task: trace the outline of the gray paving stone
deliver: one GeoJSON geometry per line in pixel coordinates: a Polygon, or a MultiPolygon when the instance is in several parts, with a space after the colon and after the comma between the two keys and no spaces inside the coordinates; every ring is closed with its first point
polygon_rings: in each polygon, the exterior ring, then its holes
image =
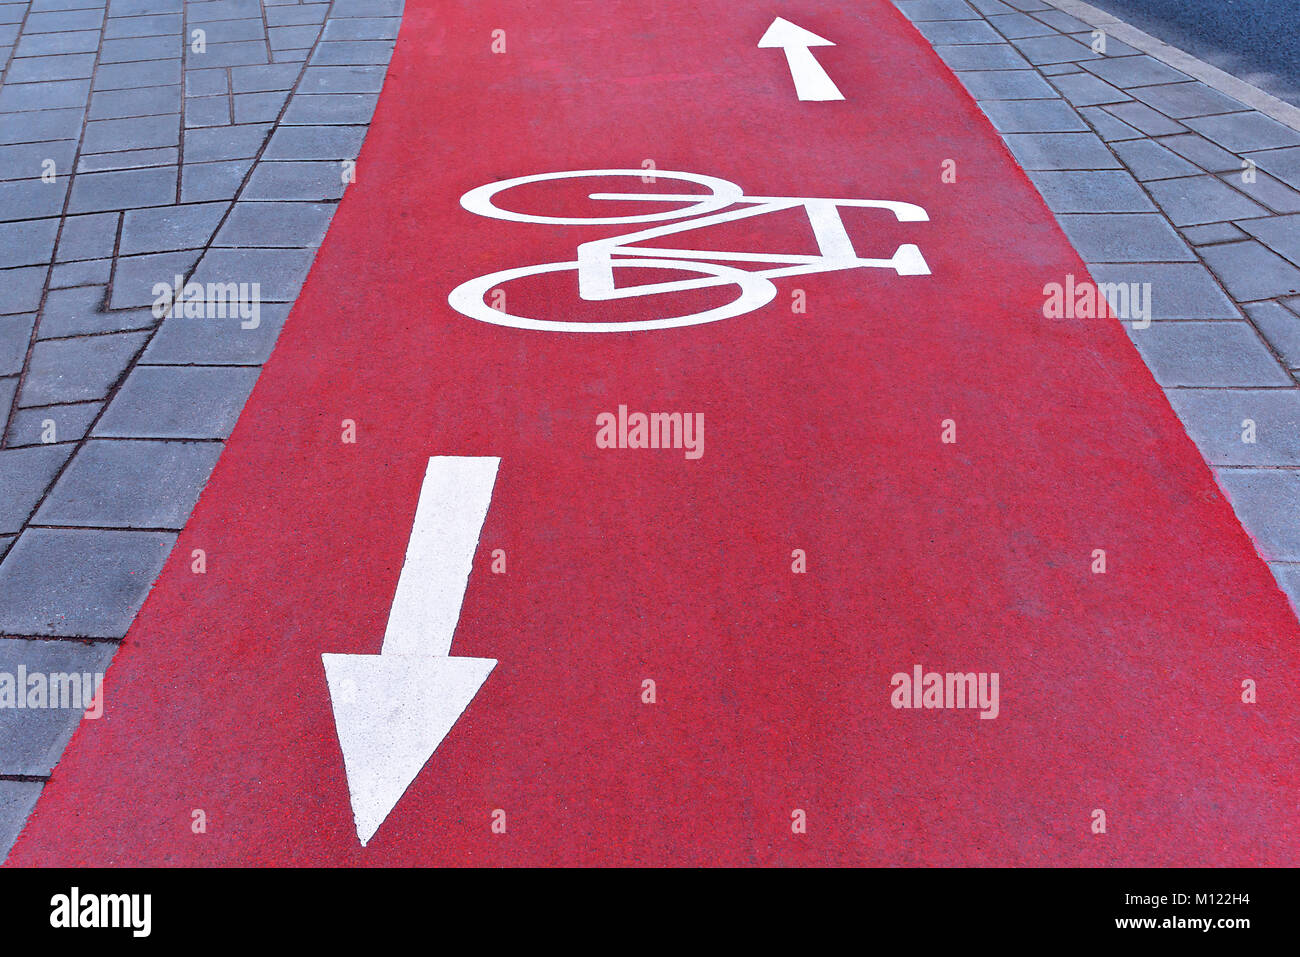
{"type": "Polygon", "coordinates": [[[89,94],[90,81],[86,79],[71,79],[21,84],[7,83],[0,87],[0,112],[21,112],[84,107],[89,94]]]}
{"type": "Polygon", "coordinates": [[[201,283],[259,283],[262,302],[291,302],[295,300],[315,255],[315,249],[213,248],[205,252],[192,280],[201,283]]]}
{"type": "Polygon", "coordinates": [[[1241,314],[1204,266],[1194,263],[1151,263],[1137,264],[1096,265],[1090,268],[1094,279],[1100,283],[1151,283],[1152,319],[1238,319],[1241,314]]]}
{"type": "MultiPolygon", "coordinates": [[[[368,18],[335,18],[326,23],[322,37],[327,40],[369,40],[382,39],[393,40],[397,38],[401,22],[401,17],[388,17],[380,18],[370,17],[368,18]]],[[[988,35],[994,43],[999,39],[996,33],[990,29],[986,31],[977,31],[982,35],[988,35]]],[[[931,21],[925,25],[930,28],[940,25],[931,21]]],[[[926,33],[927,38],[935,42],[951,42],[953,41],[934,40],[926,33]]],[[[981,21],[957,21],[964,23],[981,23],[981,21]]]]}
{"type": "Polygon", "coordinates": [[[0,532],[11,534],[19,532],[42,496],[71,454],[71,446],[47,445],[27,448],[0,450],[0,532]]]}
{"type": "Polygon", "coordinates": [[[23,34],[15,48],[15,54],[20,57],[36,57],[59,54],[86,53],[95,51],[100,44],[100,35],[98,30],[82,30],[47,34],[23,34]]]}
{"type": "Polygon", "coordinates": [[[1293,386],[1294,382],[1262,343],[1250,324],[1245,322],[1198,322],[1157,322],[1144,329],[1135,329],[1126,324],[1131,338],[1161,387],[1248,387],[1293,386]]]}
{"type": "Polygon", "coordinates": [[[1065,214],[1057,217],[1065,233],[1087,263],[1173,262],[1195,261],[1194,254],[1164,218],[1158,214],[1065,214]]]}
{"type": "Polygon", "coordinates": [[[262,303],[260,310],[259,324],[254,328],[245,328],[239,317],[192,319],[174,318],[163,321],[140,361],[145,364],[261,365],[268,359],[291,307],[286,303],[262,303]]]}
{"type": "Polygon", "coordinates": [[[1219,278],[1231,296],[1239,302],[1246,302],[1300,294],[1300,270],[1262,244],[1250,241],[1203,247],[1201,254],[1208,266],[1219,278]]]}
{"type": "Polygon", "coordinates": [[[84,108],[72,109],[48,110],[35,113],[0,115],[0,144],[25,143],[69,139],[77,139],[80,135],[84,113],[84,108]]]}
{"type": "MultiPolygon", "coordinates": [[[[384,66],[309,66],[303,71],[298,93],[377,93],[381,90],[386,70],[384,66]]],[[[1011,65],[1011,69],[1028,69],[1028,64],[1022,60],[1011,65]]],[[[994,67],[976,66],[969,69],[998,69],[994,67]]]]}
{"type": "Polygon", "coordinates": [[[18,380],[17,376],[0,378],[0,410],[7,415],[13,404],[13,400],[17,390],[18,380]]]}
{"type": "Polygon", "coordinates": [[[1267,561],[1300,561],[1300,522],[1296,518],[1295,502],[1300,501],[1300,471],[1289,469],[1234,469],[1222,469],[1215,474],[1227,494],[1238,517],[1255,542],[1256,548],[1267,561]]]}
{"type": "Polygon", "coordinates": [[[1018,12],[989,16],[988,23],[1004,36],[1010,39],[1015,39],[1027,37],[1053,35],[1057,32],[1052,28],[1029,16],[1018,12]]]}
{"type": "Polygon", "coordinates": [[[264,161],[256,165],[240,198],[250,200],[288,200],[321,201],[339,199],[345,189],[340,163],[319,161],[264,161]]]}
{"type": "Polygon", "coordinates": [[[173,85],[181,83],[181,60],[175,59],[99,65],[95,72],[93,88],[97,91],[104,90],[173,85]]]}
{"type": "Polygon", "coordinates": [[[1247,112],[1187,119],[1186,125],[1226,149],[1238,153],[1296,146],[1300,144],[1300,134],[1270,118],[1256,112],[1247,112]]]}
{"type": "Polygon", "coordinates": [[[1247,304],[1243,307],[1250,319],[1272,347],[1282,358],[1287,367],[1293,369],[1300,369],[1300,316],[1273,302],[1247,304]]]}
{"type": "Polygon", "coordinates": [[[106,120],[95,120],[87,123],[82,146],[83,153],[105,152],[146,148],[177,146],[180,142],[180,123],[178,114],[158,115],[106,120]]]}
{"type": "Polygon", "coordinates": [[[330,17],[356,17],[401,16],[404,6],[404,0],[336,0],[331,9],[330,17]]]}
{"type": "MultiPolygon", "coordinates": [[[[978,13],[963,0],[897,0],[895,5],[905,16],[914,21],[955,20],[978,18],[978,13]]],[[[334,16],[345,16],[336,4],[334,16]]]]}
{"type": "Polygon", "coordinates": [[[1243,181],[1241,173],[1220,174],[1220,179],[1229,183],[1258,202],[1279,213],[1291,213],[1300,212],[1300,193],[1257,169],[1254,174],[1254,182],[1247,183],[1243,181]]]}
{"type": "Polygon", "coordinates": [[[1081,72],[1053,77],[1052,83],[1066,99],[1076,106],[1085,106],[1123,102],[1131,99],[1128,94],[1108,84],[1091,74],[1081,72]]]}
{"type": "Polygon", "coordinates": [[[233,106],[234,122],[241,123],[273,122],[278,119],[288,96],[287,91],[270,91],[258,93],[236,94],[233,98],[233,106]]]}
{"type": "Polygon", "coordinates": [[[83,79],[91,77],[95,67],[96,57],[95,53],[86,53],[34,58],[14,59],[4,77],[6,83],[24,83],[71,79],[83,79]]]}
{"type": "Polygon", "coordinates": [[[0,223],[0,269],[48,263],[52,259],[58,227],[58,218],[51,218],[4,223],[0,223]]]}
{"type": "MultiPolygon", "coordinates": [[[[22,370],[35,322],[35,314],[0,316],[0,376],[8,377],[19,374],[22,370]]],[[[0,400],[0,413],[8,414],[8,402],[12,399],[10,395],[8,399],[0,400]]]]}
{"type": "Polygon", "coordinates": [[[339,94],[309,95],[295,94],[290,100],[282,120],[285,125],[359,124],[368,123],[373,114],[378,94],[339,94]]]}
{"type": "Polygon", "coordinates": [[[225,127],[232,123],[230,100],[226,94],[221,96],[187,97],[185,103],[184,124],[186,128],[213,127],[225,127]]]}
{"type": "Polygon", "coordinates": [[[261,4],[258,0],[216,0],[216,2],[197,2],[187,4],[185,10],[190,23],[198,23],[223,20],[247,18],[260,16],[261,4]]]}
{"type": "Polygon", "coordinates": [[[241,159],[255,157],[264,145],[270,130],[270,124],[251,124],[219,129],[198,129],[185,131],[185,163],[203,163],[222,160],[241,159]]]}
{"type": "Polygon", "coordinates": [[[1071,106],[1063,100],[1040,100],[980,102],[980,106],[996,128],[1002,133],[1087,132],[1087,127],[1071,106]]]}
{"type": "Polygon", "coordinates": [[[1126,167],[1140,180],[1145,181],[1195,175],[1201,172],[1197,167],[1153,140],[1143,138],[1116,142],[1111,147],[1126,167]]]}
{"type": "MultiPolygon", "coordinates": [[[[938,45],[933,48],[952,70],[1012,70],[1029,68],[1029,63],[1010,43],[980,45],[938,45]]],[[[315,65],[324,61],[313,58],[311,63],[315,65]]]]}
{"type": "Polygon", "coordinates": [[[358,155],[367,129],[362,126],[314,126],[292,127],[287,126],[276,129],[262,156],[266,159],[338,160],[355,159],[358,155]]]}
{"type": "Polygon", "coordinates": [[[268,7],[265,11],[264,15],[266,23],[270,26],[279,26],[309,23],[320,23],[324,20],[329,7],[329,3],[313,3],[282,6],[268,7]]]}
{"type": "Polygon", "coordinates": [[[104,27],[104,39],[118,39],[130,37],[181,35],[183,27],[183,16],[179,14],[155,14],[146,16],[128,17],[111,17],[104,27]]]}
{"type": "Polygon", "coordinates": [[[40,143],[30,143],[0,146],[0,181],[39,178],[43,170],[43,164],[48,159],[54,161],[56,175],[71,168],[75,156],[76,142],[71,140],[40,143]]]}
{"type": "Polygon", "coordinates": [[[336,207],[332,204],[288,202],[241,202],[235,204],[229,217],[214,240],[213,246],[250,247],[277,247],[296,248],[306,246],[317,246],[322,242],[336,207]]]}
{"type": "Polygon", "coordinates": [[[27,373],[19,399],[19,407],[25,407],[94,400],[105,398],[147,339],[147,334],[141,331],[82,338],[41,341],[34,344],[27,373]]]}
{"type": "MultiPolygon", "coordinates": [[[[303,49],[310,48],[317,40],[321,32],[320,26],[313,24],[304,24],[269,28],[268,37],[272,50],[303,49]]],[[[987,31],[996,39],[996,35],[991,29],[987,31]]]]}
{"type": "Polygon", "coordinates": [[[87,402],[40,407],[16,410],[8,432],[7,444],[9,448],[76,442],[83,438],[102,407],[101,402],[87,402]]]}
{"type": "Polygon", "coordinates": [[[1214,177],[1202,174],[1200,176],[1151,181],[1147,185],[1152,197],[1175,225],[1180,226],[1220,222],[1236,219],[1269,215],[1268,211],[1214,177]]]}
{"type": "Polygon", "coordinates": [[[185,72],[185,94],[189,97],[227,95],[230,91],[229,75],[227,69],[197,69],[191,68],[185,72]]]}
{"type": "Polygon", "coordinates": [[[1190,133],[1182,135],[1163,137],[1156,142],[1170,149],[1209,172],[1222,172],[1242,169],[1242,159],[1195,134],[1190,133]]]}
{"type": "Polygon", "coordinates": [[[75,213],[125,209],[169,204],[175,201],[177,185],[177,169],[173,167],[89,173],[78,173],[74,178],[68,211],[75,213]]]}
{"type": "Polygon", "coordinates": [[[48,268],[44,266],[21,267],[0,271],[0,314],[10,314],[30,312],[38,308],[45,281],[48,274],[48,268]]]}
{"type": "Polygon", "coordinates": [[[201,254],[200,250],[193,250],[120,257],[116,260],[110,302],[112,309],[125,309],[135,307],[152,306],[158,297],[153,290],[157,283],[174,284],[175,275],[188,276],[201,254]]]}
{"type": "Polygon", "coordinates": [[[143,87],[125,90],[101,91],[93,94],[90,101],[89,119],[102,120],[163,114],[178,114],[181,108],[181,87],[176,85],[153,87],[143,87]]]}
{"type": "Polygon", "coordinates": [[[112,255],[115,247],[120,214],[115,212],[73,216],[67,217],[63,222],[63,228],[59,240],[57,260],[61,262],[89,259],[97,259],[112,255]]]}
{"type": "Polygon", "coordinates": [[[80,288],[49,290],[42,309],[37,338],[44,339],[61,338],[113,330],[98,328],[103,321],[102,308],[105,296],[105,288],[98,286],[80,288]]]}
{"type": "Polygon", "coordinates": [[[270,65],[237,67],[230,69],[231,90],[236,94],[291,90],[302,72],[298,66],[290,64],[268,64],[270,65]]]}
{"type": "Polygon", "coordinates": [[[1083,64],[1084,68],[1112,85],[1126,89],[1142,86],[1162,85],[1192,79],[1183,73],[1149,56],[1110,57],[1089,61],[1083,64]]]}
{"type": "Polygon", "coordinates": [[[105,153],[83,154],[78,160],[77,173],[168,166],[174,167],[179,162],[179,150],[175,147],[159,148],[105,153]]]}
{"type": "Polygon", "coordinates": [[[1246,238],[1246,233],[1230,223],[1215,223],[1203,225],[1186,227],[1181,229],[1182,236],[1194,245],[1207,245],[1215,243],[1234,241],[1246,238]]]}
{"type": "Polygon", "coordinates": [[[1028,170],[1075,170],[1120,169],[1120,165],[1102,140],[1092,133],[1030,133],[1026,134],[1005,134],[1004,139],[1022,168],[1028,170]]]}
{"type": "Polygon", "coordinates": [[[105,39],[100,46],[100,63],[105,64],[175,58],[181,56],[184,44],[180,37],[164,35],[134,38],[105,39]]]}
{"type": "Polygon", "coordinates": [[[1064,33],[1069,33],[1075,31],[1089,31],[1093,27],[1061,11],[1043,11],[1036,14],[1037,19],[1048,24],[1064,33]]]}
{"type": "Polygon", "coordinates": [[[200,248],[208,244],[229,207],[226,202],[199,203],[126,211],[120,242],[120,255],[126,255],[200,248]]]}
{"type": "Polygon", "coordinates": [[[39,781],[26,781],[4,780],[0,782],[0,865],[4,862],[9,852],[19,836],[26,821],[34,809],[45,784],[39,781]]]}
{"type": "Polygon", "coordinates": [[[1042,195],[1049,208],[1058,213],[1146,212],[1156,209],[1136,182],[1126,171],[1085,171],[1079,172],[1029,171],[1028,175],[1042,195]]]}
{"type": "Polygon", "coordinates": [[[67,179],[65,175],[54,183],[47,183],[37,180],[0,182],[0,222],[57,216],[62,210],[67,188],[67,179]]]}
{"type": "Polygon", "coordinates": [[[1033,70],[994,70],[989,71],[957,72],[957,76],[976,100],[1023,99],[1039,98],[1055,99],[1059,94],[1033,70]]]}
{"type": "MultiPolygon", "coordinates": [[[[1300,189],[1300,148],[1290,148],[1252,153],[1249,158],[1255,162],[1259,168],[1264,170],[1296,189],[1300,189]]],[[[1240,160],[1233,167],[1223,167],[1224,170],[1240,168],[1240,160]]]]}
{"type": "Polygon", "coordinates": [[[1290,215],[1240,221],[1238,225],[1276,253],[1300,266],[1300,215],[1290,215]]]}
{"type": "Polygon", "coordinates": [[[1105,110],[1130,126],[1149,136],[1162,136],[1178,134],[1185,131],[1181,125],[1143,104],[1134,102],[1107,105],[1105,110]]]}
{"type": "Polygon", "coordinates": [[[221,452],[220,443],[140,440],[108,440],[92,438],[79,450],[36,512],[34,524],[59,526],[177,530],[184,525],[221,452]]]}
{"type": "MultiPolygon", "coordinates": [[[[0,754],[0,773],[38,777],[50,776],[80,720],[101,720],[104,711],[92,701],[117,647],[115,642],[83,642],[0,638],[0,671],[9,675],[42,676],[47,685],[41,707],[0,708],[0,739],[6,743],[0,754]],[[99,717],[82,717],[98,713],[99,717]]],[[[105,709],[109,702],[100,700],[105,709]]]]}
{"type": "Polygon", "coordinates": [[[26,34],[49,33],[83,30],[97,30],[101,28],[104,18],[104,12],[100,9],[86,9],[65,11],[29,13],[23,22],[22,32],[26,34]]]}
{"type": "Polygon", "coordinates": [[[0,632],[19,635],[53,635],[69,637],[122,638],[156,578],[177,536],[171,533],[83,529],[34,529],[25,530],[0,564],[0,632]]]}
{"type": "Polygon", "coordinates": [[[268,63],[267,48],[265,42],[260,41],[242,41],[227,43],[209,43],[204,54],[190,54],[187,62],[194,68],[211,68],[268,63]]]}
{"type": "Polygon", "coordinates": [[[51,290],[90,285],[107,285],[111,277],[112,259],[102,259],[100,260],[86,260],[73,263],[57,265],[52,269],[49,283],[51,290]]]}
{"type": "Polygon", "coordinates": [[[1247,110],[1246,105],[1200,82],[1194,82],[1138,87],[1133,89],[1133,96],[1169,117],[1177,119],[1247,110]]]}
{"type": "MultiPolygon", "coordinates": [[[[389,39],[376,41],[323,41],[317,44],[309,62],[315,65],[386,65],[390,60],[395,43],[389,39]]],[[[938,45],[935,50],[952,50],[954,46],[938,45]]],[[[969,45],[968,49],[978,49],[975,45],[969,45]]],[[[942,51],[940,55],[947,61],[947,57],[942,51]]]]}
{"type": "Polygon", "coordinates": [[[140,365],[133,370],[108,406],[92,434],[97,437],[180,439],[223,439],[228,438],[261,370],[244,367],[189,367],[140,365]]]}
{"type": "Polygon", "coordinates": [[[1172,389],[1166,394],[1179,418],[1207,461],[1215,466],[1300,466],[1300,389],[1172,389]],[[1254,423],[1253,442],[1242,441],[1249,435],[1246,420],[1254,423]]]}
{"type": "Polygon", "coordinates": [[[302,50],[276,50],[272,52],[272,62],[278,64],[292,63],[297,64],[303,63],[307,58],[309,50],[304,49],[302,50]]]}
{"type": "Polygon", "coordinates": [[[185,165],[182,174],[181,198],[183,202],[198,202],[234,199],[253,163],[252,159],[185,165]]]}
{"type": "Polygon", "coordinates": [[[1066,36],[1054,35],[1049,36],[1012,39],[1012,44],[1033,64],[1047,64],[1065,62],[1077,62],[1087,60],[1099,59],[1100,55],[1092,51],[1089,46],[1080,43],[1066,36]]]}
{"type": "MultiPolygon", "coordinates": [[[[203,30],[207,44],[224,43],[240,41],[265,40],[266,31],[261,17],[251,18],[204,22],[198,29],[203,30]]],[[[193,62],[197,65],[202,65],[202,56],[195,54],[193,62]]]]}
{"type": "Polygon", "coordinates": [[[1111,142],[1145,138],[1142,133],[1108,113],[1099,107],[1082,107],[1079,112],[1104,140],[1111,142]]]}
{"type": "MultiPolygon", "coordinates": [[[[916,23],[916,29],[933,44],[992,43],[1001,43],[1003,37],[983,20],[948,20],[916,23]]],[[[350,40],[358,37],[341,35],[339,30],[330,31],[327,26],[323,37],[328,40],[350,40]]],[[[372,22],[363,20],[333,20],[329,26],[336,26],[372,22]]],[[[379,39],[376,37],[363,37],[360,39],[379,39]]]]}

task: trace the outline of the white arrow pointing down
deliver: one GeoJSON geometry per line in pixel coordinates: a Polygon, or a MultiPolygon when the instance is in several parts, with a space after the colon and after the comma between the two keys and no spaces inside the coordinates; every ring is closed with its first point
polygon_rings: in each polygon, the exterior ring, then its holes
{"type": "Polygon", "coordinates": [[[831,101],[841,100],[845,98],[810,51],[811,46],[832,46],[836,44],[779,17],[774,20],[758,43],[759,48],[782,48],[792,75],[798,99],[802,101],[831,101]]]}
{"type": "Polygon", "coordinates": [[[413,527],[379,655],[322,654],[358,837],[365,847],[497,665],[496,659],[448,657],[500,459],[493,457],[433,457],[429,462],[420,493],[413,527]]]}

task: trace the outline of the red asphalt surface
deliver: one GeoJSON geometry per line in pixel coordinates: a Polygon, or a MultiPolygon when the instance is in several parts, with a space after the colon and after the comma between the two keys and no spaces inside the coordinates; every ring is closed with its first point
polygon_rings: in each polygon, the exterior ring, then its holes
{"type": "MultiPolygon", "coordinates": [[[[1202,865],[1297,864],[1298,635],[1294,615],[1117,320],[1044,319],[1043,284],[1087,271],[978,108],[909,23],[884,0],[852,4],[788,2],[778,11],[713,0],[548,4],[408,0],[398,46],[357,171],[299,301],[192,518],[106,678],[104,719],[82,723],[11,856],[10,864],[599,864],[1202,865]],[[845,218],[864,256],[917,242],[934,273],[922,278],[869,268],[780,280],[778,298],[754,314],[687,328],[599,336],[523,331],[472,321],[447,307],[449,289],[477,275],[524,264],[571,260],[577,243],[630,228],[530,225],[473,217],[457,201],[471,187],[530,173],[639,166],[648,157],[659,167],[729,178],[750,194],[895,199],[925,206],[932,222],[895,224],[876,212],[845,218]],[[367,847],[358,844],[320,654],[378,652],[429,456],[498,455],[503,459],[452,651],[501,662],[367,847]],[[917,664],[928,670],[1000,672],[1001,714],[891,708],[890,677],[917,664]],[[705,452],[597,449],[595,416],[618,408],[705,413],[705,452]],[[847,99],[799,103],[782,52],[755,45],[776,14],[836,42],[814,52],[847,99]],[[489,573],[493,548],[508,552],[508,575],[489,573]],[[208,574],[190,573],[192,549],[207,550],[208,574]],[[808,574],[791,574],[792,549],[808,552],[808,574]],[[1240,702],[1244,678],[1258,682],[1259,704],[1240,702]],[[941,420],[957,421],[958,443],[940,443],[941,420]],[[341,420],[356,420],[358,443],[340,443],[341,420]],[[640,702],[644,678],[657,681],[658,704],[640,702]],[[791,312],[792,289],[807,290],[807,314],[791,312]],[[506,30],[507,54],[490,53],[492,30],[506,30]],[[1106,549],[1108,572],[1091,573],[1093,548],[1106,549]],[[807,834],[791,833],[793,809],[807,812],[807,834]],[[206,811],[207,833],[191,833],[192,809],[206,811]],[[1106,811],[1107,833],[1091,833],[1093,809],[1106,811]],[[506,811],[507,833],[491,832],[493,809],[506,811]],[[960,179],[942,183],[941,162],[952,158],[960,179]]],[[[654,317],[687,299],[580,306],[571,273],[512,285],[510,309],[557,319],[654,317]]],[[[806,246],[810,233],[758,217],[727,241],[806,246]]]]}

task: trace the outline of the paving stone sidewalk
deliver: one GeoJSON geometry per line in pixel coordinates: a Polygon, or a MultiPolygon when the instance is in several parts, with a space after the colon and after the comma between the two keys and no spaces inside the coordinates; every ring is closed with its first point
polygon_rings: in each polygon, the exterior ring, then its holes
{"type": "MultiPolygon", "coordinates": [[[[0,672],[104,672],[183,527],[272,348],[350,177],[375,106],[401,21],[404,0],[203,0],[0,0],[0,672]],[[174,284],[176,277],[204,286],[205,317],[157,318],[155,283],[174,284]],[[247,284],[244,313],[222,313],[207,284],[247,284]]],[[[0,859],[6,854],[81,715],[77,708],[0,709],[0,859]]]]}
{"type": "MultiPolygon", "coordinates": [[[[1104,36],[1104,54],[1093,48],[1110,28],[1102,14],[1087,22],[1059,8],[1090,16],[1088,7],[1066,0],[893,0],[967,87],[1039,190],[1098,283],[1151,283],[1151,322],[1126,321],[1129,335],[1229,497],[1237,514],[1293,603],[1300,606],[1300,261],[1300,131],[1120,40],[1104,36]]],[[[1196,62],[1174,50],[1169,57],[1191,70],[1196,62]]],[[[1280,103],[1277,111],[1296,117],[1300,112],[1280,103]]],[[[1224,78],[1236,93],[1245,86],[1224,78]]]]}

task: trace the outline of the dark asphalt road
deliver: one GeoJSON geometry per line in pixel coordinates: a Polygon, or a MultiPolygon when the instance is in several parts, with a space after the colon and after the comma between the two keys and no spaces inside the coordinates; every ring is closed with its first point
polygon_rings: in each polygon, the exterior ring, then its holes
{"type": "Polygon", "coordinates": [[[1091,4],[1110,13],[1148,33],[1293,104],[1300,106],[1300,0],[1088,0],[1091,4]]]}

